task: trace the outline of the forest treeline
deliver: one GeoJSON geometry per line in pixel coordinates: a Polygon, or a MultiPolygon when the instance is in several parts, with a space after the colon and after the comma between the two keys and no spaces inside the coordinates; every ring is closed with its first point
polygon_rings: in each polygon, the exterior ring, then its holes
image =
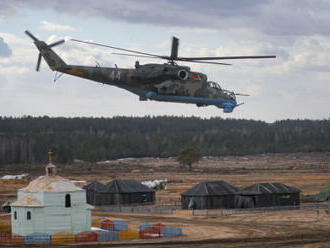
{"type": "Polygon", "coordinates": [[[54,158],[57,163],[68,163],[76,159],[93,162],[126,157],[163,157],[176,156],[181,149],[186,146],[192,146],[200,149],[203,155],[217,156],[222,155],[238,155],[268,153],[330,151],[330,120],[286,120],[269,123],[252,120],[223,119],[219,118],[204,119],[192,117],[172,117],[168,116],[158,117],[124,117],[102,118],[67,118],[29,117],[20,118],[0,117],[0,164],[23,163],[45,163],[48,157],[47,152],[51,149],[54,153],[54,158]]]}

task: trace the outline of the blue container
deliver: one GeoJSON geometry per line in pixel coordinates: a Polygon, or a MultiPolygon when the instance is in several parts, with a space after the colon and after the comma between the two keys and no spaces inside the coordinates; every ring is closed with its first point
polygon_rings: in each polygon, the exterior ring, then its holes
{"type": "Polygon", "coordinates": [[[45,233],[40,233],[36,232],[25,236],[24,239],[24,244],[50,244],[50,235],[45,233]]]}
{"type": "Polygon", "coordinates": [[[124,221],[114,221],[113,227],[114,225],[114,230],[118,231],[127,230],[128,228],[128,226],[126,222],[124,221]]]}
{"type": "Polygon", "coordinates": [[[118,231],[114,231],[110,230],[111,231],[106,231],[98,232],[98,242],[115,241],[119,241],[119,233],[118,231]]]}
{"type": "Polygon", "coordinates": [[[161,231],[161,236],[164,237],[174,237],[181,236],[183,235],[182,230],[182,228],[177,227],[173,227],[168,226],[164,227],[163,227],[161,231]]]}
{"type": "Polygon", "coordinates": [[[153,227],[153,225],[147,222],[141,224],[140,223],[139,230],[142,231],[149,227],[153,227]]]}

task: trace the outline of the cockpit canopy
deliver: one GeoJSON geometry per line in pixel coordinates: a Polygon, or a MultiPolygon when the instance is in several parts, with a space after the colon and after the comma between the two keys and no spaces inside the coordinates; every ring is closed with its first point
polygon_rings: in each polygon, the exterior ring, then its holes
{"type": "Polygon", "coordinates": [[[211,81],[206,82],[208,83],[208,86],[219,91],[220,91],[226,95],[231,99],[235,101],[236,101],[236,97],[234,92],[223,89],[221,87],[218,83],[211,81]]]}
{"type": "Polygon", "coordinates": [[[222,90],[219,84],[215,82],[211,81],[209,81],[208,84],[210,87],[220,90],[222,90]]]}

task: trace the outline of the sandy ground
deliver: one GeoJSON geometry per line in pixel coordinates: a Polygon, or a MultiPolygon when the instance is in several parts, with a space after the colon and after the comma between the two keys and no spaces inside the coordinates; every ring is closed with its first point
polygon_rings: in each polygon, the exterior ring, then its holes
{"type": "MultiPolygon", "coordinates": [[[[204,180],[224,180],[238,187],[245,187],[257,182],[279,182],[300,188],[303,197],[317,193],[323,188],[330,187],[330,153],[299,153],[297,154],[273,154],[269,155],[212,157],[205,158],[196,165],[192,171],[183,168],[172,158],[166,159],[150,158],[117,160],[102,164],[85,164],[57,165],[59,175],[70,179],[79,180],[107,182],[115,178],[135,179],[140,181],[167,178],[170,182],[166,190],[156,191],[157,204],[170,204],[179,203],[181,193],[195,184],[204,180]]],[[[315,210],[307,210],[272,212],[220,217],[202,217],[192,216],[191,211],[177,210],[171,215],[132,213],[109,213],[101,212],[96,208],[92,214],[99,216],[109,216],[114,219],[126,220],[131,227],[136,227],[141,223],[148,221],[152,223],[175,224],[183,227],[184,236],[179,238],[147,240],[141,240],[126,242],[119,242],[108,244],[102,243],[100,247],[132,246],[137,247],[244,247],[330,247],[330,217],[325,210],[321,210],[319,216],[315,210]]],[[[17,189],[25,186],[28,182],[36,177],[44,174],[44,165],[9,165],[0,167],[0,176],[11,174],[29,173],[31,178],[19,180],[0,180],[0,202],[15,198],[17,189]]],[[[79,246],[91,247],[96,246],[91,244],[84,244],[79,246]]]]}

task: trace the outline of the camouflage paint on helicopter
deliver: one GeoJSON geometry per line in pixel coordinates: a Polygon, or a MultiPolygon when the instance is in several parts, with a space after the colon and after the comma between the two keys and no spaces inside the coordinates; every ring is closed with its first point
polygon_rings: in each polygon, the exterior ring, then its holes
{"type": "MultiPolygon", "coordinates": [[[[152,55],[135,51],[107,46],[101,44],[74,40],[79,42],[93,44],[136,53],[143,54],[143,57],[158,58],[168,59],[170,63],[160,64],[150,64],[140,65],[137,60],[134,69],[102,67],[98,66],[94,67],[89,66],[69,65],[64,62],[51,48],[57,45],[64,43],[64,39],[49,45],[33,36],[28,30],[24,32],[33,39],[35,44],[39,51],[39,54],[36,71],[40,70],[39,69],[42,56],[52,70],[76,76],[125,89],[139,96],[141,101],[152,100],[170,102],[191,103],[202,106],[214,105],[223,109],[225,113],[231,113],[235,107],[241,105],[236,103],[236,97],[234,92],[223,90],[217,83],[208,81],[205,74],[191,71],[189,67],[177,65],[174,60],[203,63],[220,64],[229,65],[224,63],[199,61],[205,58],[191,58],[177,57],[178,39],[174,37],[172,45],[172,53],[170,57],[164,56],[152,55]]],[[[207,61],[213,58],[233,58],[266,58],[275,56],[241,56],[239,57],[207,57],[207,61]]],[[[130,56],[129,54],[119,54],[130,56]]]]}

